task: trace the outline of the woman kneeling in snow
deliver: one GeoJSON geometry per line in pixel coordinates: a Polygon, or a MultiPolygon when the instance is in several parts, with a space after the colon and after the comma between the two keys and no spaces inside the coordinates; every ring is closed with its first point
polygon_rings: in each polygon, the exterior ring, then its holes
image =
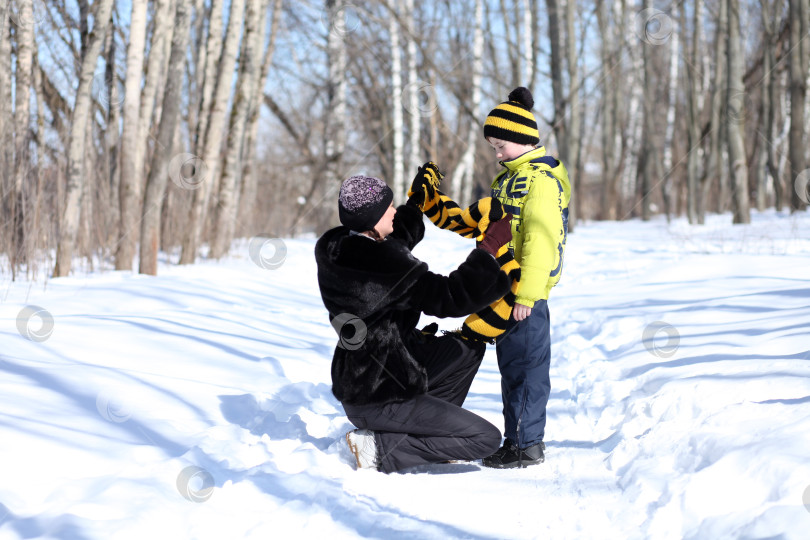
{"type": "Polygon", "coordinates": [[[349,420],[358,428],[345,436],[360,468],[374,468],[388,473],[416,465],[454,460],[474,460],[489,456],[501,445],[500,429],[473,413],[461,408],[485,352],[485,344],[466,340],[453,332],[437,337],[416,329],[421,313],[439,317],[459,317],[472,314],[507,294],[512,282],[493,256],[511,237],[509,218],[489,224],[484,240],[450,276],[435,275],[410,252],[425,234],[420,204],[429,188],[425,179],[440,173],[432,163],[421,167],[407,204],[393,208],[393,192],[381,179],[354,175],[343,182],[339,196],[340,226],[328,231],[318,240],[315,250],[320,291],[331,320],[342,337],[333,355],[331,370],[334,396],[341,401],[349,420]]]}

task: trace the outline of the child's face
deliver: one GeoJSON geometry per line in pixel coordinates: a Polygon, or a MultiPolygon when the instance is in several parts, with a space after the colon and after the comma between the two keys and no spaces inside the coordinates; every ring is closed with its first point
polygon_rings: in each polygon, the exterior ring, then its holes
{"type": "Polygon", "coordinates": [[[380,236],[384,238],[393,232],[393,222],[396,211],[392,203],[379,221],[375,227],[380,236]]]}
{"type": "Polygon", "coordinates": [[[533,149],[534,147],[530,145],[525,145],[499,139],[492,137],[486,139],[495,152],[495,155],[498,161],[509,161],[514,159],[533,149]]]}

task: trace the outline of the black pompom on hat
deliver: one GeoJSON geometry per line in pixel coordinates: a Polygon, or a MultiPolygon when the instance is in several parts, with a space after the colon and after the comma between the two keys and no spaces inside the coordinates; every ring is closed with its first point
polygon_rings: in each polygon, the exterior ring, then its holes
{"type": "Polygon", "coordinates": [[[386,212],[393,200],[393,191],[379,178],[357,175],[348,178],[343,183],[340,190],[338,203],[340,220],[343,225],[357,232],[363,232],[373,229],[386,212]]]}
{"type": "Polygon", "coordinates": [[[508,96],[508,101],[502,103],[490,112],[486,119],[484,126],[484,138],[491,137],[520,144],[535,145],[539,143],[539,133],[535,117],[531,112],[534,102],[531,92],[526,87],[517,87],[508,96]]]}

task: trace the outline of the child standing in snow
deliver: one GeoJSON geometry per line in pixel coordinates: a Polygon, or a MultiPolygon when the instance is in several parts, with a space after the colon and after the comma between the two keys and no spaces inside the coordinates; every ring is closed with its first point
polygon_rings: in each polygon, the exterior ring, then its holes
{"type": "Polygon", "coordinates": [[[567,233],[570,186],[566,169],[560,161],[546,154],[544,147],[537,147],[539,136],[536,120],[531,112],[534,103],[530,90],[520,87],[510,93],[507,101],[500,104],[488,114],[484,127],[484,136],[495,151],[496,157],[504,168],[496,176],[491,187],[492,193],[514,217],[512,221],[512,239],[509,246],[521,268],[520,288],[506,331],[496,340],[496,351],[502,379],[502,395],[505,426],[505,441],[499,450],[482,461],[484,465],[497,468],[523,467],[544,461],[546,408],[550,392],[550,321],[547,303],[550,290],[560,279],[567,233]]]}
{"type": "Polygon", "coordinates": [[[422,313],[444,318],[470,315],[506,294],[512,282],[492,255],[512,238],[508,218],[490,224],[483,241],[450,276],[435,275],[410,252],[425,235],[420,205],[439,173],[434,164],[425,164],[416,177],[408,203],[394,209],[392,190],[380,179],[354,175],[343,182],[339,196],[339,214],[342,225],[326,232],[317,242],[315,252],[321,296],[341,339],[334,352],[331,369],[334,395],[341,401],[349,420],[360,429],[347,433],[347,441],[359,468],[374,468],[386,473],[421,464],[457,459],[472,460],[486,457],[498,448],[501,438],[497,427],[461,407],[485,352],[484,344],[467,341],[452,333],[438,337],[420,332],[416,327],[422,313]]]}

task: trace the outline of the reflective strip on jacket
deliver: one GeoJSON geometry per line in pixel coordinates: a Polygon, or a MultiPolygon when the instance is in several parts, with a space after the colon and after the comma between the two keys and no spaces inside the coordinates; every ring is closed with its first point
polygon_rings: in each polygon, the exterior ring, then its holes
{"type": "Polygon", "coordinates": [[[495,178],[491,186],[492,196],[500,200],[508,211],[513,215],[512,226],[513,238],[509,245],[521,267],[521,286],[516,301],[532,308],[536,300],[548,299],[551,288],[560,280],[568,226],[568,206],[570,198],[570,184],[566,168],[560,161],[545,155],[545,147],[539,147],[510,161],[501,162],[504,168],[495,178]]]}

